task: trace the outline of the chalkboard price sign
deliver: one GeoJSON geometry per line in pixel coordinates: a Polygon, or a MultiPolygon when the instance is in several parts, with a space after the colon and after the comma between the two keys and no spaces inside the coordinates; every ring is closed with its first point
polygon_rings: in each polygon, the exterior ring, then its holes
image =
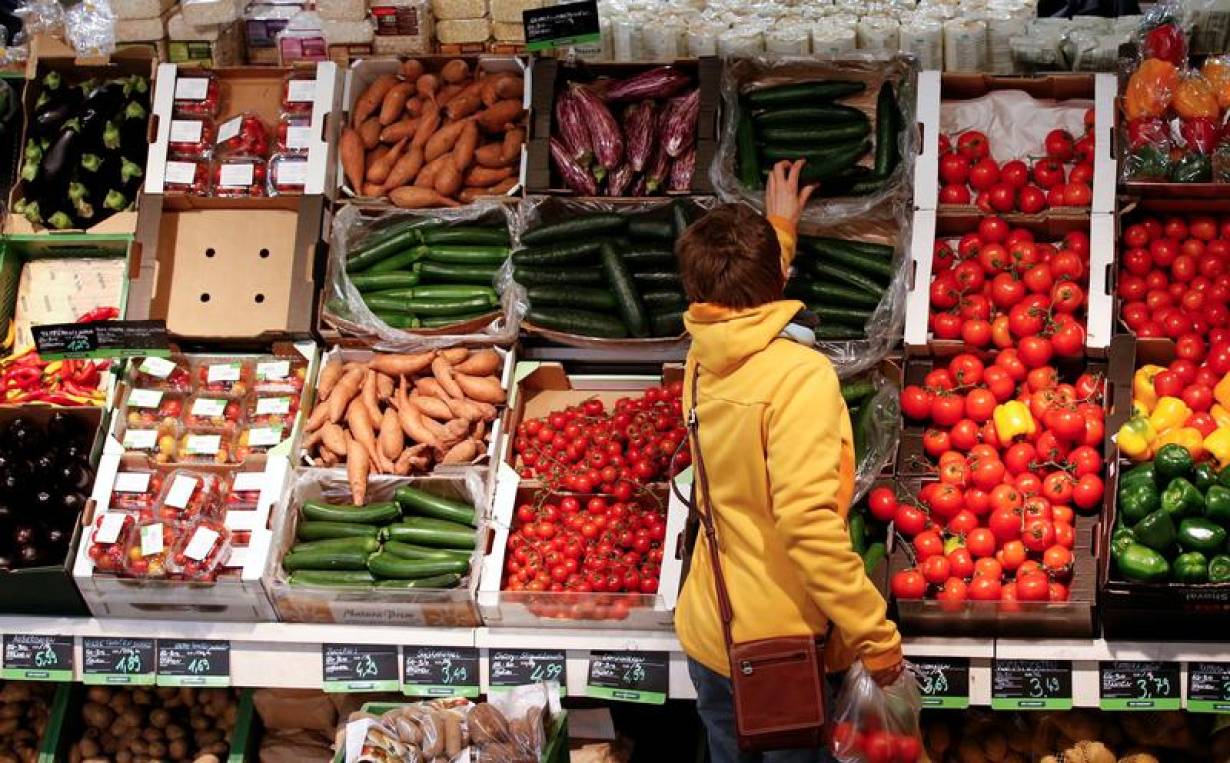
{"type": "Polygon", "coordinates": [[[924,708],[963,709],[969,707],[969,660],[961,658],[917,658],[910,660],[917,669],[918,680],[924,708]]]}
{"type": "Polygon", "coordinates": [[[667,652],[593,652],[590,656],[586,695],[597,698],[653,704],[665,704],[669,685],[669,656],[667,652]]]}
{"type": "Polygon", "coordinates": [[[1072,707],[1072,682],[1071,663],[1049,660],[994,660],[992,681],[992,708],[999,710],[1066,710],[1072,707]]]}
{"type": "Polygon", "coordinates": [[[409,696],[452,696],[475,697],[479,695],[479,652],[476,648],[456,647],[403,647],[402,672],[402,691],[409,696]]]}
{"type": "Polygon", "coordinates": [[[489,654],[489,683],[492,689],[518,686],[547,681],[559,682],[562,695],[566,686],[566,655],[565,651],[511,650],[492,649],[489,654]]]}
{"type": "Polygon", "coordinates": [[[1099,663],[1100,690],[1099,707],[1105,710],[1127,711],[1136,710],[1181,710],[1180,678],[1181,672],[1179,662],[1104,661],[1099,663]]]}
{"type": "Polygon", "coordinates": [[[1230,713],[1230,664],[1197,662],[1188,663],[1188,678],[1187,709],[1192,712],[1219,713],[1230,713]]]}
{"type": "Polygon", "coordinates": [[[84,637],[83,642],[83,683],[90,685],[153,685],[155,681],[155,643],[154,639],[100,638],[84,637]]]}
{"type": "Polygon", "coordinates": [[[157,685],[166,687],[193,686],[225,687],[230,685],[230,642],[222,640],[160,640],[157,644],[157,685]]]}
{"type": "Polygon", "coordinates": [[[68,636],[20,634],[3,636],[3,668],[0,673],[3,678],[13,680],[72,681],[74,677],[73,654],[74,639],[68,636]]]}
{"type": "Polygon", "coordinates": [[[327,692],[354,692],[397,691],[400,686],[398,667],[398,646],[382,645],[322,644],[322,689],[327,692]]]}
{"type": "Polygon", "coordinates": [[[554,47],[562,47],[597,42],[601,37],[597,0],[583,0],[579,2],[567,2],[549,7],[523,11],[523,22],[526,39],[526,47],[530,52],[539,51],[554,47]]]}
{"type": "Polygon", "coordinates": [[[42,360],[52,360],[71,358],[105,358],[147,356],[169,356],[169,346],[165,321],[103,321],[88,323],[46,324],[30,327],[36,346],[42,360]]]}

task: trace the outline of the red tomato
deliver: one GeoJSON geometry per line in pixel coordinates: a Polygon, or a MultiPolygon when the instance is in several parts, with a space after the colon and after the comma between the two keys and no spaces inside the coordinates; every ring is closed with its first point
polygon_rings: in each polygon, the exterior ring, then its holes
{"type": "Polygon", "coordinates": [[[1026,336],[1020,340],[1018,346],[1022,362],[1028,367],[1035,368],[1046,365],[1051,359],[1054,353],[1051,341],[1042,337],[1034,335],[1035,336],[1026,336]]]}
{"type": "Polygon", "coordinates": [[[968,179],[969,175],[970,161],[965,157],[950,151],[939,158],[939,176],[944,183],[964,186],[968,179]]]}
{"type": "Polygon", "coordinates": [[[1000,561],[993,557],[979,558],[975,563],[975,577],[979,577],[983,576],[990,577],[998,581],[1002,578],[1004,570],[1000,561]]]}
{"type": "Polygon", "coordinates": [[[1127,246],[1133,248],[1146,247],[1150,239],[1149,234],[1144,225],[1140,224],[1133,224],[1125,228],[1121,238],[1122,242],[1127,246]]]}
{"type": "Polygon", "coordinates": [[[996,558],[1005,570],[1010,572],[1020,568],[1026,563],[1027,551],[1023,543],[1019,540],[1010,540],[1002,545],[1001,549],[997,554],[996,558]]]}
{"type": "Polygon", "coordinates": [[[941,394],[934,398],[931,407],[931,421],[940,426],[952,426],[964,416],[964,397],[958,394],[941,394]]]}
{"type": "Polygon", "coordinates": [[[918,535],[926,528],[927,516],[921,509],[911,504],[902,503],[898,506],[893,520],[895,528],[904,535],[911,537],[918,535]]]}
{"type": "Polygon", "coordinates": [[[974,486],[983,490],[993,490],[995,486],[1001,483],[1006,472],[1003,462],[995,458],[979,458],[971,467],[970,478],[974,486]]]}
{"type": "Polygon", "coordinates": [[[1037,458],[1037,452],[1034,445],[1024,442],[1012,444],[1004,453],[1003,460],[1008,473],[1015,475],[1028,472],[1037,458]]]}
{"type": "Polygon", "coordinates": [[[1033,180],[1040,188],[1048,190],[1064,185],[1065,175],[1063,163],[1054,159],[1048,158],[1035,161],[1033,168],[1033,180]]]}
{"type": "Polygon", "coordinates": [[[909,385],[904,388],[901,393],[900,403],[903,414],[908,418],[918,421],[924,421],[929,418],[933,399],[932,393],[922,387],[915,385],[909,385]]]}
{"type": "Polygon", "coordinates": [[[1079,509],[1090,510],[1095,508],[1101,503],[1104,492],[1104,483],[1098,474],[1087,474],[1080,477],[1073,491],[1073,502],[1079,509]]]}
{"type": "Polygon", "coordinates": [[[978,444],[980,432],[979,426],[973,421],[969,419],[963,419],[955,424],[949,432],[949,437],[952,447],[960,451],[968,451],[978,444]]]}
{"type": "Polygon", "coordinates": [[[997,540],[1003,543],[1019,539],[1022,529],[1022,516],[1018,510],[1000,508],[994,510],[990,516],[988,522],[989,528],[995,536],[997,540]]]}
{"type": "Polygon", "coordinates": [[[908,736],[902,735],[895,738],[895,758],[898,763],[916,763],[921,756],[922,750],[922,746],[920,740],[913,736],[908,736]]]}
{"type": "Polygon", "coordinates": [[[939,196],[939,202],[943,204],[964,205],[970,204],[971,200],[971,195],[968,187],[963,184],[946,184],[940,189],[939,196]]]}
{"type": "Polygon", "coordinates": [[[1064,206],[1074,206],[1078,207],[1089,206],[1092,200],[1092,190],[1089,184],[1085,182],[1070,182],[1066,184],[1064,192],[1064,206]]]}
{"type": "Polygon", "coordinates": [[[1096,448],[1091,446],[1080,446],[1070,452],[1066,460],[1073,468],[1073,474],[1078,480],[1082,475],[1100,473],[1102,466],[1102,457],[1096,448]]]}
{"type": "Polygon", "coordinates": [[[1049,596],[1049,580],[1044,574],[1038,573],[1018,577],[1016,581],[1016,591],[1019,601],[1046,601],[1049,596]]]}
{"type": "Polygon", "coordinates": [[[920,562],[932,557],[943,554],[943,541],[939,533],[933,530],[925,530],[916,535],[913,540],[913,545],[917,557],[920,562]]]}
{"type": "Polygon", "coordinates": [[[966,547],[973,556],[980,559],[993,556],[999,545],[995,535],[989,528],[979,527],[968,532],[966,536],[966,547]]]}
{"type": "Polygon", "coordinates": [[[1064,579],[1071,574],[1073,562],[1073,556],[1070,550],[1062,545],[1056,544],[1045,549],[1042,560],[1044,570],[1053,578],[1064,579]]]}
{"type": "Polygon", "coordinates": [[[977,601],[999,601],[1002,591],[1002,585],[998,577],[992,577],[988,575],[976,575],[968,587],[968,598],[977,601]]]}
{"type": "Polygon", "coordinates": [[[1055,129],[1048,133],[1044,141],[1044,148],[1047,156],[1062,162],[1068,162],[1074,157],[1075,143],[1073,136],[1067,130],[1055,129]]]}
{"type": "Polygon", "coordinates": [[[1022,534],[1022,541],[1027,549],[1031,551],[1040,552],[1052,545],[1054,541],[1054,531],[1052,522],[1044,519],[1033,519],[1027,521],[1022,534]]]}
{"type": "Polygon", "coordinates": [[[1019,190],[1017,196],[1017,207],[1022,213],[1029,214],[1035,214],[1042,211],[1045,207],[1047,202],[1047,196],[1042,190],[1035,186],[1031,185],[1027,185],[1019,190]]]}
{"type": "Polygon", "coordinates": [[[987,320],[974,318],[965,321],[961,329],[961,337],[964,342],[974,348],[986,348],[992,341],[992,330],[991,325],[987,320]]]}
{"type": "Polygon", "coordinates": [[[891,522],[896,513],[899,504],[892,488],[882,486],[872,490],[868,495],[867,500],[868,509],[874,518],[882,522],[891,522]]]}
{"type": "Polygon", "coordinates": [[[916,569],[900,570],[893,575],[890,584],[892,594],[899,599],[921,599],[926,593],[927,581],[920,571],[916,569]]]}
{"type": "Polygon", "coordinates": [[[1078,323],[1068,323],[1057,330],[1051,338],[1051,346],[1057,356],[1068,358],[1081,355],[1085,342],[1086,335],[1083,327],[1078,323]]]}
{"type": "Polygon", "coordinates": [[[1181,395],[1182,400],[1194,411],[1199,412],[1205,412],[1210,409],[1214,401],[1212,389],[1205,385],[1193,384],[1193,385],[1185,387],[1181,395]]]}
{"type": "Polygon", "coordinates": [[[979,160],[971,166],[969,176],[969,185],[977,191],[988,191],[998,183],[1000,178],[1000,172],[999,167],[994,160],[988,157],[979,160]]]}
{"type": "Polygon", "coordinates": [[[967,598],[968,589],[966,583],[959,578],[953,577],[947,580],[940,591],[936,594],[936,599],[944,604],[942,608],[948,611],[952,611],[959,610],[967,598]]]}
{"type": "MultiPolygon", "coordinates": [[[[973,576],[974,570],[974,560],[970,551],[967,548],[961,547],[950,551],[947,557],[952,576],[967,579],[973,576]]],[[[977,520],[971,515],[970,520],[976,524],[977,520]]]]}
{"type": "Polygon", "coordinates": [[[950,570],[950,563],[947,557],[941,554],[935,554],[927,558],[921,562],[921,569],[923,576],[928,583],[935,585],[941,585],[948,579],[950,570]]]}
{"type": "Polygon", "coordinates": [[[1157,373],[1154,377],[1154,388],[1158,396],[1172,396],[1177,397],[1182,393],[1184,386],[1182,379],[1176,373],[1167,370],[1157,373]]]}
{"type": "Polygon", "coordinates": [[[1005,163],[1000,169],[1000,176],[1001,182],[1006,184],[1015,190],[1024,187],[1028,182],[1030,173],[1028,165],[1024,161],[1018,160],[1012,160],[1005,163]]]}
{"type": "Polygon", "coordinates": [[[987,190],[989,204],[994,211],[1004,213],[1013,211],[1016,204],[1016,190],[1010,185],[1000,181],[987,190]]]}
{"type": "Polygon", "coordinates": [[[1089,185],[1093,182],[1094,171],[1093,164],[1088,162],[1082,162],[1075,165],[1069,175],[1069,182],[1089,185]]]}
{"type": "Polygon", "coordinates": [[[985,134],[974,129],[963,133],[957,138],[956,151],[967,159],[976,160],[988,156],[990,152],[989,143],[985,134]]]}

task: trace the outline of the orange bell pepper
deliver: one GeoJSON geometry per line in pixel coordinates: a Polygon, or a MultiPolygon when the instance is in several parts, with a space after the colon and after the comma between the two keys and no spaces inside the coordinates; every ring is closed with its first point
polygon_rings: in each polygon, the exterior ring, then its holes
{"type": "Polygon", "coordinates": [[[1149,117],[1162,117],[1170,105],[1179,84],[1179,76],[1176,67],[1169,62],[1153,58],[1144,59],[1130,78],[1124,96],[1124,109],[1128,120],[1149,117]]]}
{"type": "Polygon", "coordinates": [[[1175,111],[1180,116],[1186,119],[1201,117],[1215,119],[1219,116],[1218,100],[1213,88],[1202,76],[1191,76],[1181,80],[1175,90],[1171,105],[1175,111]]]}

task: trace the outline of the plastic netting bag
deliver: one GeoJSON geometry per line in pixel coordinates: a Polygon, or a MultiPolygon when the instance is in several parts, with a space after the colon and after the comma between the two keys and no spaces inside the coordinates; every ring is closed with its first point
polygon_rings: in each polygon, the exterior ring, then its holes
{"type": "MultiPolygon", "coordinates": [[[[749,187],[740,179],[739,126],[741,114],[741,95],[751,88],[830,80],[855,80],[867,84],[863,92],[832,102],[862,110],[870,120],[869,142],[872,148],[856,163],[868,169],[860,178],[850,174],[849,179],[828,181],[829,185],[855,186],[871,177],[870,165],[875,156],[876,106],[878,93],[885,82],[893,83],[900,128],[897,132],[897,151],[899,159],[886,180],[875,190],[862,195],[813,196],[802,215],[802,221],[822,224],[859,215],[881,206],[907,202],[910,197],[916,148],[916,130],[909,128],[915,121],[917,66],[914,58],[907,55],[882,53],[844,53],[838,58],[800,57],[748,57],[727,59],[722,76],[722,122],[721,139],[710,171],[715,190],[724,201],[744,201],[763,211],[763,191],[761,187],[749,187]]],[[[805,127],[792,123],[791,129],[805,127]]],[[[758,162],[755,172],[762,172],[758,162]]],[[[848,140],[840,145],[852,145],[848,140]]]]}
{"type": "Polygon", "coordinates": [[[27,37],[39,34],[50,34],[59,36],[63,33],[65,18],[65,11],[63,6],[55,0],[30,0],[15,8],[14,13],[22,22],[22,30],[27,37]]]}
{"type": "Polygon", "coordinates": [[[367,238],[386,234],[399,225],[425,221],[438,221],[447,226],[474,224],[506,225],[513,237],[514,212],[507,206],[495,200],[484,200],[455,209],[409,210],[390,210],[371,217],[363,217],[357,208],[348,205],[334,219],[323,316],[325,321],[343,333],[363,338],[372,348],[384,351],[405,352],[444,348],[464,343],[487,344],[509,344],[514,342],[527,307],[523,288],[507,280],[511,272],[506,261],[494,278],[492,285],[500,296],[499,303],[483,314],[440,328],[399,328],[392,326],[371,310],[346,272],[349,253],[367,238]]]}
{"type": "Polygon", "coordinates": [[[855,446],[857,461],[855,487],[851,503],[856,503],[869,491],[897,450],[901,428],[898,384],[876,369],[868,375],[868,379],[875,388],[875,392],[863,399],[851,417],[855,433],[855,446]]]}
{"type": "Polygon", "coordinates": [[[857,662],[848,671],[834,706],[832,737],[833,754],[842,763],[872,763],[876,761],[895,761],[899,763],[914,763],[922,758],[923,752],[919,724],[922,702],[915,675],[908,666],[891,685],[881,688],[861,664],[857,662]]]}
{"type": "Polygon", "coordinates": [[[111,55],[116,49],[116,18],[107,0],[85,0],[67,9],[64,20],[65,37],[79,55],[84,56],[111,55]]]}

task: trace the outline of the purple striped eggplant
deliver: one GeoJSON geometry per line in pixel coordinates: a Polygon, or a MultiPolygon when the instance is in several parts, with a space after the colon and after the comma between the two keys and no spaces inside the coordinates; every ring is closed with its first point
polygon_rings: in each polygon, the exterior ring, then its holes
{"type": "Polygon", "coordinates": [[[599,164],[610,171],[618,166],[623,157],[624,149],[624,140],[618,124],[605,103],[587,88],[574,83],[570,87],[578,105],[581,117],[588,130],[591,148],[599,164]]]}
{"type": "Polygon", "coordinates": [[[649,159],[653,149],[653,143],[656,136],[657,110],[653,101],[647,100],[626,107],[623,116],[623,128],[626,141],[626,161],[636,173],[642,171],[649,159]]]}
{"type": "Polygon", "coordinates": [[[670,158],[665,151],[664,144],[659,140],[651,160],[645,171],[645,189],[647,194],[654,194],[664,188],[669,175],[670,158]]]}
{"type": "Polygon", "coordinates": [[[689,94],[671,99],[668,103],[663,113],[659,130],[667,154],[671,157],[678,157],[694,143],[699,105],[699,89],[693,89],[689,94]]]}
{"type": "Polygon", "coordinates": [[[622,196],[634,179],[636,172],[628,163],[624,163],[610,173],[607,179],[606,190],[606,196],[622,196]]]}
{"type": "Polygon", "coordinates": [[[588,167],[592,161],[593,153],[590,144],[590,136],[580,112],[579,105],[575,98],[567,89],[558,94],[555,106],[556,133],[571,158],[582,167],[588,167]]]}
{"type": "Polygon", "coordinates": [[[627,195],[631,197],[642,197],[647,195],[646,186],[646,179],[644,175],[637,175],[629,190],[627,195]]]}
{"type": "Polygon", "coordinates": [[[550,146],[550,154],[557,169],[567,185],[574,191],[581,194],[591,196],[597,194],[597,185],[592,175],[572,158],[564,144],[557,138],[551,137],[549,142],[550,146]]]}
{"type": "Polygon", "coordinates": [[[696,156],[695,146],[691,146],[682,154],[671,162],[668,187],[670,191],[679,191],[686,192],[690,190],[691,182],[695,170],[696,156]]]}
{"type": "Polygon", "coordinates": [[[689,84],[691,80],[688,75],[672,66],[661,66],[640,73],[614,84],[605,91],[604,96],[608,101],[634,100],[650,98],[667,98],[677,93],[689,84]]]}

